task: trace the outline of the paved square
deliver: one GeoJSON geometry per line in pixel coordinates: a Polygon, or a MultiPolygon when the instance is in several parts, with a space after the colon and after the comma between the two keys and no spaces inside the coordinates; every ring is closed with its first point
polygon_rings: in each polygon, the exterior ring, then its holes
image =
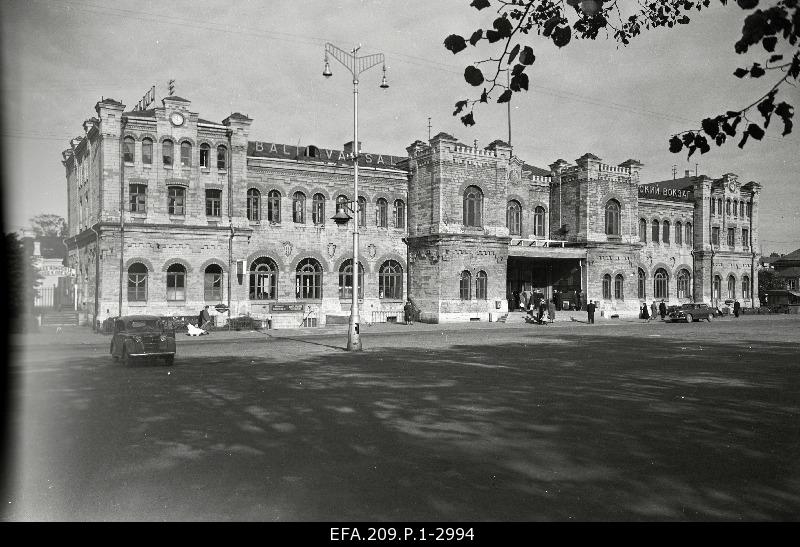
{"type": "Polygon", "coordinates": [[[85,333],[29,348],[16,359],[13,374],[20,401],[12,420],[17,429],[17,486],[5,503],[7,520],[258,520],[265,521],[346,520],[515,520],[797,520],[800,513],[800,354],[798,317],[748,316],[691,325],[635,322],[563,323],[548,327],[496,325],[383,325],[364,328],[364,353],[345,353],[345,332],[314,336],[288,331],[262,333],[218,333],[202,338],[180,337],[175,367],[146,363],[126,368],[108,358],[109,337],[85,333]]]}

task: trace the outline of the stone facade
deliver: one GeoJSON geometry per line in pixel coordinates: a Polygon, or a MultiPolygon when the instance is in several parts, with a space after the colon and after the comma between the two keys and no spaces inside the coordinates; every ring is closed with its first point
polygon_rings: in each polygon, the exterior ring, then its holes
{"type": "Polygon", "coordinates": [[[361,318],[365,322],[401,319],[404,301],[410,297],[420,311],[420,320],[432,322],[490,320],[518,305],[513,293],[525,289],[551,299],[556,293],[572,307],[594,300],[607,315],[636,316],[643,302],[663,299],[671,305],[695,300],[717,304],[735,298],[745,307],[756,305],[759,184],[741,184],[733,173],[717,179],[690,175],[659,182],[641,183],[642,164],[632,159],[612,166],[589,152],[571,163],[559,159],[546,170],[525,163],[501,140],[481,149],[465,145],[447,133],[410,144],[404,157],[362,152],[358,155],[360,208],[354,212],[352,142],[337,150],[251,140],[252,119],[236,112],[220,123],[201,119],[188,100],[174,96],[163,99],[160,107],[131,111],[111,98],[96,103],[97,116],[84,122],[84,135],[72,140],[63,155],[68,191],[68,265],[75,269],[80,305],[86,321],[122,314],[196,315],[204,305],[229,305],[231,316],[249,315],[272,321],[273,328],[320,325],[348,316],[352,300],[352,225],[339,226],[330,219],[342,207],[360,221],[360,261],[363,271],[361,318]]]}

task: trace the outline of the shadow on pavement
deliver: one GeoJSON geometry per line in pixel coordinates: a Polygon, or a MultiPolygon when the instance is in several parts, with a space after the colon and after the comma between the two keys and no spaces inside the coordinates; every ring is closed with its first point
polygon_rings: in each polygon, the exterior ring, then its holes
{"type": "Polygon", "coordinates": [[[514,345],[455,345],[442,350],[413,347],[373,350],[361,353],[331,352],[291,361],[282,358],[281,344],[273,344],[267,358],[198,357],[177,362],[174,367],[126,369],[101,357],[67,362],[34,375],[46,385],[40,395],[60,424],[50,432],[56,453],[41,454],[38,464],[51,470],[55,492],[40,493],[35,487],[18,506],[51,511],[34,518],[132,520],[515,520],[797,520],[800,513],[800,469],[798,462],[800,395],[796,344],[770,343],[768,360],[754,341],[713,344],[667,338],[601,337],[586,332],[542,339],[523,333],[514,345]]]}

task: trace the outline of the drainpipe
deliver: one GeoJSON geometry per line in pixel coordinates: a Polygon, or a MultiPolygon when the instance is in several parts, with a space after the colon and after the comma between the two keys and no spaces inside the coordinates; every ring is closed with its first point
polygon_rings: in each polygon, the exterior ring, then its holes
{"type": "Polygon", "coordinates": [[[228,146],[228,160],[227,164],[228,172],[228,212],[230,233],[229,237],[228,270],[227,288],[228,326],[230,329],[231,321],[231,295],[232,291],[231,284],[231,279],[234,270],[233,266],[232,249],[235,232],[232,221],[233,213],[233,172],[232,165],[233,161],[232,132],[229,128],[227,132],[228,146]]]}
{"type": "Polygon", "coordinates": [[[119,274],[119,288],[118,311],[118,317],[122,316],[124,281],[124,246],[125,242],[124,223],[124,206],[125,202],[124,198],[125,194],[124,189],[124,156],[123,152],[124,130],[127,122],[123,118],[121,121],[121,129],[119,139],[119,157],[120,179],[120,247],[119,274]]]}

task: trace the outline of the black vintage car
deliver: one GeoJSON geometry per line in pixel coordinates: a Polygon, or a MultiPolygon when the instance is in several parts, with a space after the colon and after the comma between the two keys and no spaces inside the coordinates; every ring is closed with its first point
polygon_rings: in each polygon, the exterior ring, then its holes
{"type": "Polygon", "coordinates": [[[148,315],[131,315],[114,319],[113,334],[110,350],[111,355],[114,360],[121,359],[124,364],[129,364],[131,359],[152,357],[163,358],[167,365],[173,364],[176,351],[176,347],[174,330],[170,328],[160,317],[148,315]]]}
{"type": "Polygon", "coordinates": [[[714,309],[706,304],[700,303],[688,303],[676,307],[667,315],[667,320],[671,322],[678,322],[685,321],[689,323],[696,321],[706,320],[710,322],[714,316],[714,309]]]}

